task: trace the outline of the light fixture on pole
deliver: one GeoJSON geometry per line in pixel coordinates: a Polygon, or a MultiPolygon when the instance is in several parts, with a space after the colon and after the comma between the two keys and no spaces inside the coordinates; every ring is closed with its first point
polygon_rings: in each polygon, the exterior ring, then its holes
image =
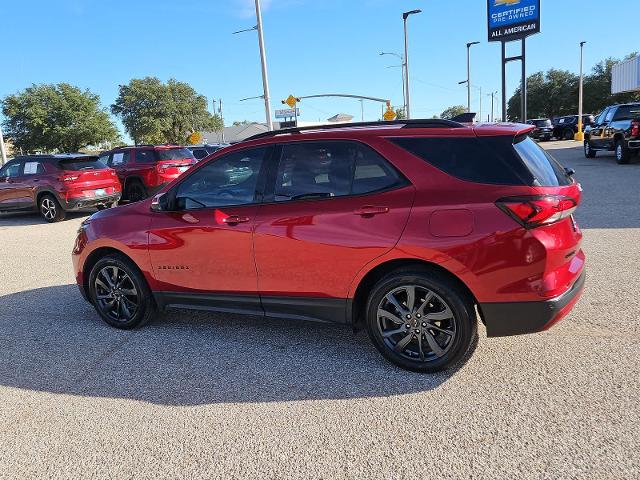
{"type": "MultiPolygon", "coordinates": [[[[479,92],[480,100],[480,104],[479,117],[481,122],[482,120],[482,88],[481,86],[471,85],[466,79],[465,81],[461,81],[457,83],[460,85],[468,84],[468,88],[469,92],[471,87],[475,88],[480,91],[479,92]]],[[[469,114],[471,111],[470,107],[467,109],[469,114]]],[[[470,104],[470,97],[469,95],[469,106],[470,104]]]]}
{"type": "Polygon", "coordinates": [[[405,100],[406,104],[405,115],[407,119],[411,119],[410,102],[410,83],[409,64],[408,45],[408,41],[407,20],[409,16],[416,14],[422,13],[422,10],[417,9],[403,13],[404,33],[404,42],[405,52],[404,56],[405,74],[405,100]]]}
{"type": "Polygon", "coordinates": [[[587,42],[583,40],[580,44],[580,72],[579,95],[579,101],[578,124],[578,131],[575,136],[575,141],[584,141],[583,122],[583,83],[584,79],[583,68],[583,56],[584,46],[587,42]]]}
{"type": "MultiPolygon", "coordinates": [[[[390,52],[380,52],[380,56],[390,55],[398,57],[401,61],[401,68],[402,82],[403,104],[403,111],[406,116],[406,110],[407,106],[405,88],[405,67],[406,69],[405,61],[403,56],[399,54],[390,52]]],[[[395,68],[395,66],[390,66],[389,68],[395,68]]]]}
{"type": "Polygon", "coordinates": [[[273,131],[273,122],[271,117],[270,96],[269,89],[267,65],[264,41],[260,0],[255,0],[255,7],[256,11],[257,25],[251,28],[233,32],[233,34],[237,34],[256,30],[258,33],[259,45],[261,60],[263,86],[263,96],[265,104],[265,109],[266,123],[269,131],[273,131]]]}
{"type": "Polygon", "coordinates": [[[480,44],[480,42],[476,41],[474,42],[470,42],[466,44],[467,46],[467,93],[468,101],[467,110],[470,114],[471,110],[471,62],[470,55],[471,47],[474,45],[480,44]]]}

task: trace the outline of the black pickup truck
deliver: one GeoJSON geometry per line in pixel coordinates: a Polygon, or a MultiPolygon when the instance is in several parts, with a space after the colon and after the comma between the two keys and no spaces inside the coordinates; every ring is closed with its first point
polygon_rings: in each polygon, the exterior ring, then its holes
{"type": "Polygon", "coordinates": [[[589,126],[585,129],[584,154],[588,158],[594,158],[598,151],[614,151],[617,163],[626,164],[630,162],[632,156],[640,152],[640,103],[608,106],[595,120],[593,125],[589,126]]]}

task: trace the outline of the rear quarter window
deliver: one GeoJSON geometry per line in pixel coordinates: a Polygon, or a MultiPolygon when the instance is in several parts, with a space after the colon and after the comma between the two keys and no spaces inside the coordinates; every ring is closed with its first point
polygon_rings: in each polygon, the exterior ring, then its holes
{"type": "Polygon", "coordinates": [[[394,143],[446,173],[462,180],[478,183],[502,185],[548,186],[569,185],[571,181],[563,167],[528,136],[524,135],[515,139],[511,136],[456,138],[401,138],[391,139],[394,143]]]}

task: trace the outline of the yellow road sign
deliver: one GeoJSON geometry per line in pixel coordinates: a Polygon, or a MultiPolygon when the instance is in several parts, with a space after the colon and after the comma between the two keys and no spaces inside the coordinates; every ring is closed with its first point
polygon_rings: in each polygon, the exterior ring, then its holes
{"type": "Polygon", "coordinates": [[[290,95],[285,101],[285,102],[289,107],[293,109],[296,106],[298,99],[292,95],[290,95]]]}
{"type": "Polygon", "coordinates": [[[384,112],[383,118],[387,121],[391,121],[395,120],[397,116],[395,111],[393,109],[389,108],[384,112]]]}

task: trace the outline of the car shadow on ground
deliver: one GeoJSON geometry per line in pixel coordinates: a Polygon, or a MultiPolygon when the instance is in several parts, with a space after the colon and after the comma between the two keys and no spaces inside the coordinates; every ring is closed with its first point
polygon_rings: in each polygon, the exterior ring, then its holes
{"type": "Polygon", "coordinates": [[[82,300],[74,284],[25,291],[0,297],[0,384],[11,387],[63,394],[131,399],[165,405],[194,405],[216,403],[260,402],[379,397],[431,390],[446,382],[468,359],[470,355],[453,370],[433,375],[423,375],[400,370],[384,360],[374,348],[363,331],[355,335],[350,327],[238,316],[175,311],[163,314],[154,322],[139,330],[119,331],[104,324],[90,305],[82,300]]]}
{"type": "MultiPolygon", "coordinates": [[[[0,215],[0,227],[13,226],[20,226],[43,225],[48,223],[36,212],[2,212],[0,215]]],[[[95,212],[97,210],[90,210],[86,211],[68,212],[67,215],[66,220],[71,220],[88,216],[95,212]]]]}

